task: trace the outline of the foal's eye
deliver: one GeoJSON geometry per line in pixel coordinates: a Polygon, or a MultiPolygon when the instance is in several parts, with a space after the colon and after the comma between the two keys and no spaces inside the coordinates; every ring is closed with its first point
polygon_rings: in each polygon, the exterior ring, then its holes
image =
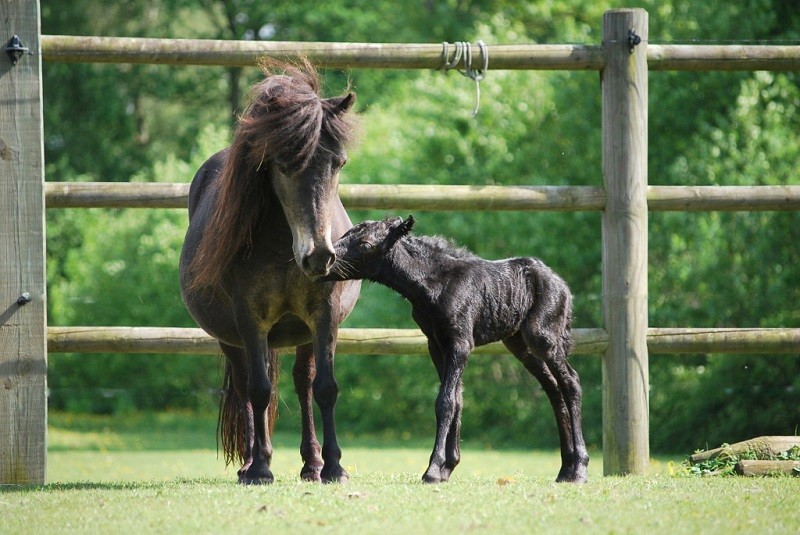
{"type": "Polygon", "coordinates": [[[362,252],[368,253],[374,250],[374,246],[371,242],[365,241],[363,241],[359,243],[359,247],[362,252]]]}

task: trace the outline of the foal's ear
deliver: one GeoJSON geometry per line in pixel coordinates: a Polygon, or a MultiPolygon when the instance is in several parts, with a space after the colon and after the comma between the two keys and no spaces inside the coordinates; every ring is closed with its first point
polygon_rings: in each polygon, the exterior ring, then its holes
{"type": "Polygon", "coordinates": [[[333,97],[326,100],[331,106],[331,111],[334,115],[346,113],[353,105],[356,99],[356,94],[350,91],[347,95],[338,97],[333,97]]]}
{"type": "Polygon", "coordinates": [[[403,230],[403,234],[408,234],[411,230],[415,222],[413,215],[409,215],[407,219],[402,222],[401,227],[403,230]]]}
{"type": "Polygon", "coordinates": [[[409,234],[414,223],[414,219],[413,216],[409,216],[405,221],[398,217],[394,220],[397,221],[392,223],[389,232],[389,236],[387,242],[390,247],[401,238],[409,234]]]}

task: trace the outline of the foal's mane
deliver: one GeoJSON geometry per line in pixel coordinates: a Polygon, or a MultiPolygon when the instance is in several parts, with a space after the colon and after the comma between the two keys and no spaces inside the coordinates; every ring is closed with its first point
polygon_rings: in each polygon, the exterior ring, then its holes
{"type": "Polygon", "coordinates": [[[323,130],[339,143],[345,144],[349,141],[353,131],[352,119],[345,113],[335,113],[336,102],[324,101],[319,94],[319,75],[308,59],[301,59],[296,65],[268,60],[259,63],[266,78],[250,89],[248,106],[238,120],[233,139],[220,175],[213,186],[217,189],[216,201],[195,255],[189,266],[190,286],[197,289],[215,284],[237,255],[252,246],[252,232],[262,214],[269,209],[267,202],[273,172],[270,163],[276,157],[297,172],[305,169],[318,146],[323,130]]]}
{"type": "Polygon", "coordinates": [[[449,256],[455,258],[465,259],[478,258],[473,252],[466,248],[458,245],[452,240],[439,236],[415,235],[408,235],[401,240],[408,248],[413,250],[418,251],[418,255],[440,254],[449,256]]]}

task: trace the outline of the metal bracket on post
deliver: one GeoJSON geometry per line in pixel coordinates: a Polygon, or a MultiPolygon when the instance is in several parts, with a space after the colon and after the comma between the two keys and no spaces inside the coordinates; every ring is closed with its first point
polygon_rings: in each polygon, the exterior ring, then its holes
{"type": "Polygon", "coordinates": [[[13,65],[17,64],[19,60],[24,54],[29,52],[29,48],[23,46],[21,41],[18,35],[14,35],[7,43],[5,47],[5,50],[11,61],[13,65]]]}
{"type": "Polygon", "coordinates": [[[637,35],[635,29],[631,28],[628,32],[628,37],[629,53],[633,53],[635,47],[641,43],[641,36],[637,35]]]}

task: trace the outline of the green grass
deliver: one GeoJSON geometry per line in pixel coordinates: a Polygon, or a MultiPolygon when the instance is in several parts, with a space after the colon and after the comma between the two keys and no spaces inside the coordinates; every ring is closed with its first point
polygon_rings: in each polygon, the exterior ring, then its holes
{"type": "Polygon", "coordinates": [[[235,469],[216,457],[213,419],[176,414],[137,416],[118,421],[53,414],[50,418],[48,469],[48,486],[0,489],[0,533],[258,533],[473,533],[796,533],[800,528],[800,509],[797,505],[800,478],[670,477],[666,459],[652,461],[652,475],[633,477],[602,477],[602,454],[593,451],[589,484],[577,486],[552,483],[559,466],[558,452],[488,451],[465,447],[461,464],[449,483],[432,487],[418,482],[429,453],[427,446],[369,441],[343,440],[344,462],[352,477],[346,485],[315,485],[300,482],[296,436],[277,436],[273,466],[277,481],[269,487],[242,487],[235,483],[235,469]]]}

